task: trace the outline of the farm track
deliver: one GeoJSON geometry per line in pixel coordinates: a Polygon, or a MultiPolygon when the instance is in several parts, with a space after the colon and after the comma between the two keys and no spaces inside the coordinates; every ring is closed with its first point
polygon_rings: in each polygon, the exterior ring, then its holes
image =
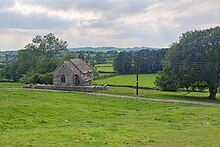
{"type": "MultiPolygon", "coordinates": [[[[108,94],[87,92],[82,92],[82,93],[91,95],[102,96],[114,98],[132,99],[134,99],[147,101],[162,102],[168,103],[172,103],[189,104],[197,105],[210,106],[215,106],[220,107],[220,104],[216,103],[205,102],[184,100],[167,99],[151,98],[146,98],[138,96],[130,96],[122,95],[108,94]]],[[[55,90],[39,89],[20,88],[7,88],[7,90],[22,90],[37,91],[54,92],[71,92],[69,91],[55,90]]]]}

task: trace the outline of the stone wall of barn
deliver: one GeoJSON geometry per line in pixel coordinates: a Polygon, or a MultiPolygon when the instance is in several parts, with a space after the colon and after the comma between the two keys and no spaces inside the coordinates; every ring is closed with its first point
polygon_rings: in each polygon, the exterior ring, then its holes
{"type": "Polygon", "coordinates": [[[94,83],[93,82],[92,80],[88,81],[84,81],[83,79],[93,79],[93,72],[84,74],[77,70],[73,72],[72,70],[68,68],[65,64],[63,64],[54,72],[53,77],[53,83],[54,87],[64,87],[81,86],[90,86],[94,83]],[[66,77],[65,78],[65,82],[62,82],[62,76],[66,77]]]}
{"type": "Polygon", "coordinates": [[[59,69],[55,71],[53,78],[53,85],[56,87],[70,86],[74,86],[74,81],[72,80],[72,76],[73,74],[69,68],[64,64],[62,65],[58,68],[59,69]],[[60,81],[62,80],[62,76],[66,77],[65,78],[65,82],[60,81]]]}

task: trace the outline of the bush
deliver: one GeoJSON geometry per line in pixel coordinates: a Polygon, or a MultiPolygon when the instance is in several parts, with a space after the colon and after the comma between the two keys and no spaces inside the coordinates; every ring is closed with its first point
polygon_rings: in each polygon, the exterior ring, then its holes
{"type": "Polygon", "coordinates": [[[52,84],[53,82],[53,75],[52,73],[48,73],[42,74],[36,73],[30,72],[32,73],[29,73],[23,76],[20,80],[22,82],[27,83],[42,84],[52,84]]]}

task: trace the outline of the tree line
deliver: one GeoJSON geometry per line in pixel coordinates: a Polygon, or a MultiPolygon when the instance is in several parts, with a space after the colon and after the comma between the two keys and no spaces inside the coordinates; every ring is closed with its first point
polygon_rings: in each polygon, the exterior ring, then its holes
{"type": "Polygon", "coordinates": [[[114,69],[117,73],[122,74],[129,74],[136,73],[137,67],[139,72],[140,73],[157,73],[157,72],[162,70],[163,68],[161,62],[164,58],[167,51],[167,49],[151,50],[146,49],[146,50],[135,51],[129,52],[120,52],[115,58],[113,64],[114,69]]]}

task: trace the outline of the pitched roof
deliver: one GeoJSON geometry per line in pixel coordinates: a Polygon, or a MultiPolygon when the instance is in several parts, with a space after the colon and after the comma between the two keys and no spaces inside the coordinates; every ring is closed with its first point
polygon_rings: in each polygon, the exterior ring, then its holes
{"type": "Polygon", "coordinates": [[[73,72],[75,72],[74,75],[75,73],[76,75],[76,70],[78,70],[72,63],[71,61],[64,61],[64,64],[73,72]]]}
{"type": "Polygon", "coordinates": [[[83,61],[84,60],[78,59],[71,59],[69,62],[73,63],[71,64],[74,65],[75,69],[76,68],[83,73],[93,72],[91,71],[93,71],[90,66],[83,61]]]}
{"type": "Polygon", "coordinates": [[[84,73],[93,72],[92,68],[82,60],[80,59],[72,59],[69,61],[64,61],[64,63],[55,69],[54,73],[62,66],[65,64],[68,68],[69,69],[75,74],[78,73],[75,71],[78,71],[82,73],[84,73]]]}

